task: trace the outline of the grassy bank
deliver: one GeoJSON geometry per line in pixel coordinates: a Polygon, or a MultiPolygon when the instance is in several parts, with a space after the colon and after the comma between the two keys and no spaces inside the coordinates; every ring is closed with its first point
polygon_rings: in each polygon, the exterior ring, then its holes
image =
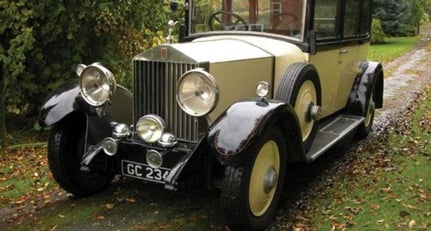
{"type": "Polygon", "coordinates": [[[369,60],[376,60],[383,63],[387,63],[392,60],[407,52],[417,45],[420,41],[420,37],[418,36],[416,37],[396,37],[388,38],[385,44],[378,44],[370,46],[369,55],[369,60]]]}
{"type": "Polygon", "coordinates": [[[346,166],[334,179],[333,184],[322,190],[321,194],[311,202],[303,214],[299,215],[295,226],[296,230],[427,230],[431,229],[431,182],[429,178],[431,171],[431,86],[417,98],[417,106],[412,107],[401,115],[389,125],[386,132],[371,144],[363,148],[350,165],[346,166]]]}

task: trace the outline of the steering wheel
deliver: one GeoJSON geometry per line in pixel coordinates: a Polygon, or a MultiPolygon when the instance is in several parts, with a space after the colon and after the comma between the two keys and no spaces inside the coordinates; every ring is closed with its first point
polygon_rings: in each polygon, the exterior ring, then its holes
{"type": "Polygon", "coordinates": [[[216,22],[218,22],[222,29],[225,30],[233,30],[235,29],[237,25],[244,25],[244,28],[248,28],[246,26],[247,24],[245,20],[241,18],[242,17],[237,14],[232,12],[226,11],[220,11],[213,13],[209,18],[208,24],[211,31],[218,30],[215,28],[216,22]],[[223,22],[223,17],[226,15],[231,17],[231,23],[227,23],[223,22]]]}

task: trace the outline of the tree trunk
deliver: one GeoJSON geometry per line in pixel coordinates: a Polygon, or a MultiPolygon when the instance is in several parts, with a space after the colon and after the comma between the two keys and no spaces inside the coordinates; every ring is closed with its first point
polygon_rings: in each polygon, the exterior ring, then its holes
{"type": "Polygon", "coordinates": [[[5,142],[6,126],[6,102],[5,98],[6,92],[6,82],[5,77],[3,71],[3,63],[0,63],[0,77],[1,75],[0,84],[0,156],[2,155],[5,142]]]}
{"type": "Polygon", "coordinates": [[[416,35],[419,35],[420,33],[420,24],[418,21],[417,26],[416,35]]]}

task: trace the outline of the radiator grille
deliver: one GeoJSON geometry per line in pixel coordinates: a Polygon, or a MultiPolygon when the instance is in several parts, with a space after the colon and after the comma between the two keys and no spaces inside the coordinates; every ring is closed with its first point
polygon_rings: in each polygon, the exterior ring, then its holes
{"type": "Polygon", "coordinates": [[[177,63],[137,60],[133,60],[134,96],[134,122],[136,123],[141,116],[149,114],[155,114],[163,118],[166,122],[167,126],[166,131],[172,133],[181,140],[194,141],[198,141],[198,123],[197,119],[183,112],[176,102],[176,90],[177,82],[181,75],[187,71],[198,67],[198,64],[177,63]]]}

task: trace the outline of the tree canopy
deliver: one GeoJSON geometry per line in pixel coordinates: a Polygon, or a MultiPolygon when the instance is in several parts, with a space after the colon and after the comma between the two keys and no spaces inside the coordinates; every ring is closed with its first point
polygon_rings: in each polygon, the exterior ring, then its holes
{"type": "Polygon", "coordinates": [[[422,20],[426,14],[425,14],[431,1],[429,0],[374,0],[374,11],[373,13],[375,18],[377,18],[381,21],[384,32],[388,35],[393,36],[397,36],[416,35],[419,31],[419,25],[422,20]]]}
{"type": "Polygon", "coordinates": [[[114,72],[118,81],[127,84],[131,76],[130,64],[132,56],[143,50],[161,42],[164,37],[162,30],[167,22],[167,11],[163,5],[164,1],[110,0],[93,0],[71,1],[47,0],[42,1],[24,0],[0,0],[0,33],[2,37],[0,44],[0,149],[4,140],[3,134],[6,128],[6,117],[35,118],[42,102],[48,93],[69,79],[76,78],[73,72],[77,64],[81,63],[88,64],[98,61],[102,63],[114,72]]]}

